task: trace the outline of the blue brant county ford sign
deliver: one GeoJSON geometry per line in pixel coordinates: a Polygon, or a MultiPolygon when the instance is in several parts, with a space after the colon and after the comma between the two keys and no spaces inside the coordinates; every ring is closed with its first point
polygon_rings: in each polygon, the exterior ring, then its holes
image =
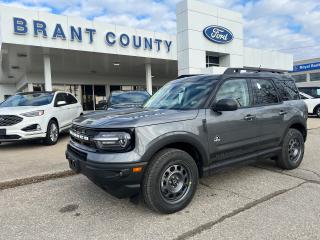
{"type": "Polygon", "coordinates": [[[203,30],[203,32],[204,36],[209,40],[215,43],[221,44],[225,44],[230,42],[232,41],[234,37],[231,31],[226,28],[220,26],[212,25],[207,27],[203,30]]]}
{"type": "MultiPolygon", "coordinates": [[[[14,17],[13,22],[14,34],[21,35],[26,35],[33,32],[33,36],[37,38],[39,37],[56,39],[58,41],[60,40],[65,41],[68,37],[72,41],[82,42],[86,40],[90,44],[94,43],[97,30],[94,28],[90,28],[78,26],[72,26],[64,27],[59,23],[54,24],[49,27],[46,22],[38,20],[34,20],[28,23],[26,19],[14,17]]],[[[172,40],[161,39],[149,36],[131,35],[127,34],[123,32],[116,34],[115,32],[106,30],[103,35],[106,46],[111,47],[118,45],[124,48],[131,47],[135,49],[153,50],[154,48],[158,53],[162,49],[168,53],[171,51],[172,44],[172,40]]]]}

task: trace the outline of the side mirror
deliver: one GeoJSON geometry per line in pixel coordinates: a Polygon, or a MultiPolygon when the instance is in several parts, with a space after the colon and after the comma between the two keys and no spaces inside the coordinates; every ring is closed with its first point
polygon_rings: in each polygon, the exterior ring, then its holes
{"type": "Polygon", "coordinates": [[[60,106],[66,105],[66,101],[58,101],[57,104],[58,108],[60,106]]]}
{"type": "Polygon", "coordinates": [[[215,111],[221,112],[226,111],[234,111],[238,109],[238,104],[236,100],[229,98],[227,99],[222,99],[218,101],[218,102],[214,104],[213,109],[215,111]]]}

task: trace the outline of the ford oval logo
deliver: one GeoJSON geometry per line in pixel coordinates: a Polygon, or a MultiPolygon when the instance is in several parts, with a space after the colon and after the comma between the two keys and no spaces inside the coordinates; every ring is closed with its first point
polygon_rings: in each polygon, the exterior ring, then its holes
{"type": "Polygon", "coordinates": [[[204,36],[209,40],[215,43],[221,44],[225,44],[230,42],[232,41],[234,37],[231,31],[226,28],[219,26],[212,25],[205,28],[203,31],[204,36]]]}

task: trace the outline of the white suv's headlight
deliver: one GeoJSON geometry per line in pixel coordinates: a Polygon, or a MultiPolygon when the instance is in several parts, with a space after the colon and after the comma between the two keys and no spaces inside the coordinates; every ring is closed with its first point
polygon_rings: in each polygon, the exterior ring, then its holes
{"type": "Polygon", "coordinates": [[[21,114],[22,116],[29,117],[33,117],[42,116],[44,114],[44,110],[36,110],[38,111],[34,111],[21,114]]]}
{"type": "Polygon", "coordinates": [[[127,149],[131,145],[132,141],[131,135],[129,133],[125,132],[102,132],[93,138],[95,139],[93,139],[99,149],[115,151],[123,151],[127,149]]]}

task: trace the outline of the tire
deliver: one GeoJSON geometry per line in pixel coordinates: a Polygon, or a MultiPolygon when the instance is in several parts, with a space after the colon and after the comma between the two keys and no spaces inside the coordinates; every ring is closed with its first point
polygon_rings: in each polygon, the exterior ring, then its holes
{"type": "Polygon", "coordinates": [[[285,169],[290,170],[297,168],[301,163],[303,159],[305,146],[304,148],[304,139],[302,133],[296,129],[289,129],[284,139],[282,147],[282,151],[280,155],[277,160],[277,165],[281,168],[285,169]]]}
{"type": "Polygon", "coordinates": [[[198,168],[193,158],[187,153],[181,150],[171,148],[162,150],[155,155],[151,161],[145,173],[142,185],[142,194],[145,202],[149,208],[157,212],[169,214],[182,210],[190,203],[196,191],[198,180],[198,168]]]}
{"type": "Polygon", "coordinates": [[[314,113],[316,114],[319,119],[320,117],[320,106],[317,106],[315,109],[314,113]]]}
{"type": "Polygon", "coordinates": [[[58,142],[59,134],[59,128],[58,123],[54,120],[50,120],[48,124],[47,131],[45,139],[45,144],[48,145],[54,145],[58,142]]]}

